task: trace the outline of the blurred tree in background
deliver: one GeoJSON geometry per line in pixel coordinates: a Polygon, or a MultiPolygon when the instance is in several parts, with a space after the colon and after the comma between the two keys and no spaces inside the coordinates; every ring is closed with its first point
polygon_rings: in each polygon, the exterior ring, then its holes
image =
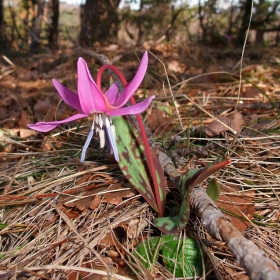
{"type": "Polygon", "coordinates": [[[227,45],[243,46],[245,37],[252,13],[252,17],[249,38],[250,43],[267,44],[279,44],[280,20],[279,1],[259,0],[196,0],[192,1],[166,0],[135,0],[123,1],[120,8],[121,0],[87,0],[80,6],[74,6],[58,0],[0,0],[0,37],[1,49],[5,49],[24,52],[41,52],[55,50],[63,47],[71,47],[78,45],[87,47],[102,46],[114,43],[126,46],[147,46],[165,42],[189,44],[201,44],[217,47],[227,45]],[[132,9],[133,4],[138,4],[137,9],[132,9]]]}
{"type": "Polygon", "coordinates": [[[4,11],[3,0],[0,0],[0,44],[1,48],[3,48],[4,42],[5,41],[4,38],[4,11]]]}
{"type": "MultiPolygon", "coordinates": [[[[279,11],[277,16],[276,12],[280,2],[279,1],[273,2],[264,0],[260,0],[254,4],[253,15],[250,29],[256,30],[256,41],[259,43],[263,43],[264,39],[264,32],[274,31],[269,26],[269,25],[273,26],[278,20],[278,27],[274,28],[274,30],[279,32],[280,28],[279,17],[279,11]]],[[[252,0],[247,0],[244,2],[240,2],[241,7],[240,8],[242,14],[243,14],[240,28],[239,28],[236,40],[237,43],[240,47],[244,42],[248,26],[250,21],[252,6],[252,0]]]]}
{"type": "Polygon", "coordinates": [[[40,41],[41,28],[44,12],[45,4],[45,0],[32,0],[33,14],[31,30],[31,35],[32,37],[30,47],[30,52],[38,52],[40,47],[41,42],[40,41]]]}
{"type": "Polygon", "coordinates": [[[83,6],[82,4],[81,15],[81,25],[79,41],[80,45],[85,46],[92,46],[96,41],[102,44],[108,42],[112,42],[117,37],[113,35],[117,34],[119,24],[118,7],[120,3],[120,0],[87,0],[83,6]]]}
{"type": "Polygon", "coordinates": [[[58,48],[58,40],[59,32],[58,28],[59,18],[59,0],[50,0],[49,12],[50,16],[50,20],[48,34],[48,43],[51,49],[56,49],[58,48]]]}

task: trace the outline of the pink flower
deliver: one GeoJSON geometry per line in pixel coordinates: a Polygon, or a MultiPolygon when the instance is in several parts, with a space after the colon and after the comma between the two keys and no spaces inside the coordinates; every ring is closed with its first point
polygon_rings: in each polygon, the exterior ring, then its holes
{"type": "Polygon", "coordinates": [[[48,122],[39,122],[35,124],[29,124],[28,127],[41,132],[47,132],[55,128],[61,124],[70,122],[94,114],[92,126],[87,138],[81,154],[81,162],[83,162],[85,158],[85,154],[95,131],[99,133],[100,143],[102,149],[105,144],[105,139],[109,141],[109,150],[114,153],[115,160],[119,162],[119,157],[115,140],[114,129],[110,116],[120,116],[141,113],[147,109],[151,102],[154,96],[149,97],[143,101],[131,106],[123,107],[141,84],[146,72],[148,63],[148,55],[146,51],[143,56],[136,74],[130,83],[125,88],[121,94],[119,94],[117,83],[112,84],[104,95],[92,78],[87,65],[83,58],[79,58],[77,66],[78,70],[78,94],[76,94],[54,79],[52,81],[62,99],[68,104],[68,105],[81,112],[64,120],[48,122]]]}

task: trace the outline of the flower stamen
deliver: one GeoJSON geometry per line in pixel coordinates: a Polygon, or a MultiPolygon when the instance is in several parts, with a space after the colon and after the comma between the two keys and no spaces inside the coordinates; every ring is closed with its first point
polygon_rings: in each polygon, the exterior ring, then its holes
{"type": "Polygon", "coordinates": [[[105,133],[103,129],[99,129],[98,134],[99,134],[100,146],[101,149],[105,147],[105,133]]]}
{"type": "Polygon", "coordinates": [[[83,147],[81,155],[80,162],[84,162],[86,154],[86,152],[88,148],[94,133],[93,129],[92,131],[91,129],[88,135],[85,143],[83,147]]]}
{"type": "Polygon", "coordinates": [[[104,148],[106,143],[107,150],[112,154],[113,153],[116,161],[118,162],[119,160],[119,156],[116,144],[115,129],[111,119],[108,115],[99,113],[100,114],[95,114],[94,113],[92,126],[82,150],[80,162],[83,162],[85,159],[86,152],[89,146],[91,140],[94,134],[94,132],[98,135],[100,143],[100,149],[104,148]]]}

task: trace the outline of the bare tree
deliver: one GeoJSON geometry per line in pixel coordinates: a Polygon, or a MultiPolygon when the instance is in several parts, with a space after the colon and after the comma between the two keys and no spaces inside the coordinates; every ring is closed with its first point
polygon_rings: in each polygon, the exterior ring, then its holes
{"type": "Polygon", "coordinates": [[[50,0],[50,5],[49,9],[51,14],[51,21],[49,26],[48,35],[48,40],[49,46],[53,49],[57,49],[58,47],[58,31],[59,13],[59,0],[50,0]]]}
{"type": "Polygon", "coordinates": [[[3,46],[4,42],[4,19],[3,4],[3,0],[0,0],[0,45],[3,46]]]}
{"type": "MultiPolygon", "coordinates": [[[[263,42],[263,37],[265,32],[272,31],[276,31],[280,29],[276,28],[267,28],[267,25],[271,23],[271,20],[275,14],[280,3],[279,1],[275,2],[272,7],[267,1],[263,0],[259,0],[258,5],[255,5],[256,11],[251,23],[250,29],[255,29],[257,32],[257,37],[256,39],[258,43],[263,42]]],[[[241,25],[238,32],[237,39],[237,44],[241,46],[244,42],[246,34],[250,20],[252,5],[252,0],[247,0],[244,2],[242,2],[243,6],[243,15],[241,25]]]]}
{"type": "Polygon", "coordinates": [[[116,37],[118,29],[119,21],[117,10],[120,2],[120,0],[87,0],[81,10],[81,23],[80,36],[79,40],[81,46],[92,46],[93,43],[97,41],[103,43],[107,42],[111,39],[116,37]]]}
{"type": "Polygon", "coordinates": [[[45,4],[45,0],[32,0],[34,13],[33,17],[32,24],[31,32],[32,38],[30,46],[30,51],[32,52],[36,52],[39,50],[41,42],[40,44],[40,42],[41,26],[43,17],[45,4]]]}

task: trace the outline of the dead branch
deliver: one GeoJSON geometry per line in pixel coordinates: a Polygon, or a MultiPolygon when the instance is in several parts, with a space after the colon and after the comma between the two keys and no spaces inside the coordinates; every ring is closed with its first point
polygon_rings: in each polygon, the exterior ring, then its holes
{"type": "Polygon", "coordinates": [[[234,227],[227,217],[223,215],[211,198],[207,195],[205,189],[201,187],[196,187],[193,191],[191,197],[191,204],[194,211],[200,218],[203,224],[211,236],[216,238],[216,239],[225,241],[241,267],[243,267],[251,279],[261,279],[265,280],[276,279],[280,279],[280,272],[275,262],[269,259],[262,250],[261,250],[251,241],[245,238],[235,226],[234,227]]]}

